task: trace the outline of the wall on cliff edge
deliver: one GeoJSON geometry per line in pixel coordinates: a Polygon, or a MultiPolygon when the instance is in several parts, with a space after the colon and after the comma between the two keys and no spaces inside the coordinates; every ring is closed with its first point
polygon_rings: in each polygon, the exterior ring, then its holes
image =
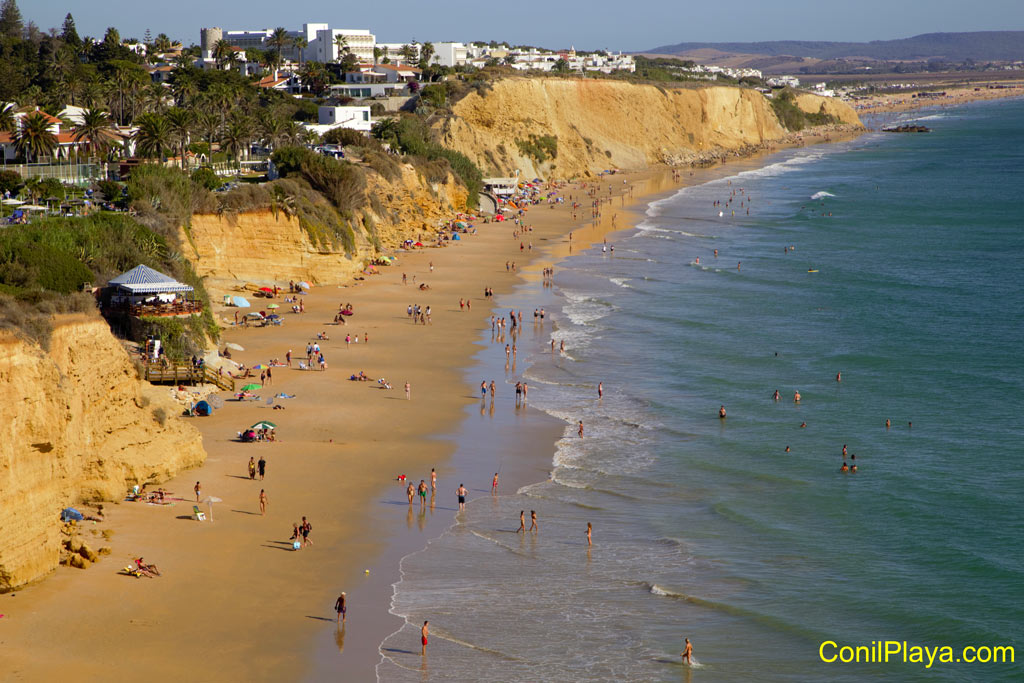
{"type": "Polygon", "coordinates": [[[374,172],[367,172],[366,202],[356,211],[355,232],[357,252],[349,257],[340,245],[332,247],[314,241],[302,227],[298,218],[281,211],[264,209],[231,214],[196,214],[192,217],[188,235],[182,234],[181,239],[187,257],[200,277],[214,287],[228,288],[240,281],[270,285],[303,280],[318,284],[343,282],[363,269],[364,260],[374,255],[372,229],[383,247],[396,247],[406,238],[413,238],[452,218],[456,211],[465,211],[467,192],[450,174],[443,182],[430,182],[411,165],[403,164],[398,177],[388,180],[374,172]]]}
{"type": "MultiPolygon", "coordinates": [[[[782,139],[786,135],[765,96],[751,89],[723,86],[675,88],[598,79],[510,78],[496,81],[483,96],[473,91],[453,106],[453,116],[436,124],[443,144],[467,155],[487,174],[507,176],[517,169],[526,177],[570,177],[591,175],[607,168],[636,169],[662,162],[689,163],[718,150],[738,150],[782,139]],[[520,151],[517,142],[543,135],[557,136],[557,159],[543,164],[520,151]]],[[[860,124],[855,114],[844,102],[803,94],[797,106],[817,113],[823,101],[846,123],[860,124]]]]}
{"type": "Polygon", "coordinates": [[[162,392],[145,391],[150,386],[138,380],[132,361],[102,319],[76,315],[56,319],[49,352],[7,333],[0,335],[0,544],[0,592],[40,579],[57,567],[60,549],[59,514],[64,507],[88,500],[120,500],[131,485],[146,482],[162,482],[182,469],[199,465],[206,459],[199,431],[176,416],[181,408],[162,392]]]}

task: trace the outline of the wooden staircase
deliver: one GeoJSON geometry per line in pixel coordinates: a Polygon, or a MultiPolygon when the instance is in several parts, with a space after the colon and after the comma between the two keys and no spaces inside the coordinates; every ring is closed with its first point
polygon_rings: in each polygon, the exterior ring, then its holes
{"type": "Polygon", "coordinates": [[[235,391],[235,379],[225,375],[221,375],[204,365],[200,368],[195,368],[190,365],[171,365],[164,367],[155,363],[149,363],[144,366],[144,379],[154,384],[213,384],[225,391],[235,391]]]}

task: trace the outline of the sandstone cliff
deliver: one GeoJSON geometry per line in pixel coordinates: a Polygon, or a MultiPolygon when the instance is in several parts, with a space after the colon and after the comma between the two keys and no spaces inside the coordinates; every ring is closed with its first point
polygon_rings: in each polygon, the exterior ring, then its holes
{"type": "MultiPolygon", "coordinates": [[[[659,162],[693,162],[719,151],[740,150],[783,139],[786,135],[766,98],[754,90],[725,86],[673,88],[594,79],[512,78],[496,81],[486,94],[470,93],[453,107],[453,116],[436,125],[443,143],[471,157],[486,174],[508,175],[517,168],[524,176],[561,177],[585,176],[612,167],[635,169],[659,162]],[[557,137],[557,158],[542,163],[520,148],[534,136],[557,137]]],[[[846,123],[860,125],[855,113],[841,101],[802,94],[797,104],[806,111],[817,112],[824,101],[827,111],[846,123]]]]}
{"type": "Polygon", "coordinates": [[[205,458],[199,431],[176,417],[181,408],[137,377],[131,360],[102,319],[70,315],[56,322],[49,351],[5,333],[0,339],[0,502],[0,592],[43,577],[57,566],[60,546],[59,510],[86,500],[116,500],[135,483],[164,481],[179,470],[200,464],[205,458]]]}
{"type": "Polygon", "coordinates": [[[354,220],[356,252],[348,256],[340,245],[332,246],[317,241],[304,229],[295,215],[281,210],[263,209],[232,214],[193,214],[188,237],[182,234],[181,243],[187,245],[185,254],[198,274],[215,287],[226,287],[241,281],[268,284],[305,280],[315,284],[342,282],[360,271],[366,258],[375,254],[374,240],[384,247],[395,247],[408,237],[414,238],[466,208],[466,190],[450,175],[441,182],[429,182],[412,165],[401,165],[398,177],[389,180],[375,173],[368,173],[365,203],[354,220]]]}

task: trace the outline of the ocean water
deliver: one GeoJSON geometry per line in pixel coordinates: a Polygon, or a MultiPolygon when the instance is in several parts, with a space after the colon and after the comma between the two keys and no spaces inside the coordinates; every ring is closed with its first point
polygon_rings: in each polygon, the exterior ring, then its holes
{"type": "Polygon", "coordinates": [[[614,253],[591,247],[557,265],[553,289],[530,284],[497,304],[524,309],[521,370],[508,376],[530,383],[529,404],[566,421],[549,479],[494,498],[480,492],[442,537],[404,559],[391,610],[409,624],[384,642],[380,680],[779,681],[857,680],[878,676],[899,680],[1021,680],[1024,676],[1024,473],[1024,361],[1024,225],[1017,195],[1024,186],[1024,100],[972,105],[902,118],[928,118],[930,135],[869,134],[851,142],[790,151],[769,159],[769,166],[687,189],[651,205],[640,228],[613,236],[614,253]],[[823,640],[860,647],[881,639],[931,647],[1016,646],[1016,664],[823,663],[818,654],[823,640]],[[433,626],[428,665],[402,654],[424,618],[433,626]],[[539,534],[517,534],[519,510],[538,512],[539,534]],[[690,637],[699,665],[687,670],[678,663],[684,637],[690,637]],[[844,443],[859,466],[856,474],[840,473],[844,443]],[[548,324],[531,326],[532,309],[544,305],[548,324]],[[566,355],[550,353],[550,339],[566,342],[566,355]],[[594,526],[594,546],[586,546],[586,523],[594,526]],[[585,439],[576,437],[576,420],[585,422],[585,439]]]}

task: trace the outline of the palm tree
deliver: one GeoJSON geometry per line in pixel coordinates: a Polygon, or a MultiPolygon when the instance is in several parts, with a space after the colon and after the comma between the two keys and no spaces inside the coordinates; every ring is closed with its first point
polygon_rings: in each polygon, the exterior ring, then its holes
{"type": "Polygon", "coordinates": [[[238,161],[242,153],[247,147],[252,138],[252,126],[251,122],[247,117],[241,116],[233,116],[224,130],[221,141],[223,147],[234,160],[238,161]]]}
{"type": "Polygon", "coordinates": [[[299,66],[301,67],[302,62],[304,54],[304,50],[308,45],[308,40],[302,35],[295,37],[292,41],[293,46],[298,50],[299,59],[298,60],[299,66]]]}
{"type": "Polygon", "coordinates": [[[266,44],[271,47],[276,49],[279,58],[279,62],[283,61],[282,54],[283,49],[290,44],[291,40],[286,29],[283,27],[276,27],[271,36],[266,40],[266,44]]]}
{"type": "Polygon", "coordinates": [[[217,68],[219,69],[223,67],[224,63],[228,62],[234,54],[234,50],[230,43],[225,39],[222,38],[215,43],[213,51],[213,55],[217,68]]]}
{"type": "Polygon", "coordinates": [[[110,60],[107,64],[113,69],[110,80],[118,95],[118,123],[124,125],[126,121],[125,114],[125,91],[133,91],[144,79],[148,81],[148,76],[140,65],[124,60],[110,60]]]}
{"type": "Polygon", "coordinates": [[[0,132],[4,132],[15,133],[17,130],[17,119],[14,117],[15,105],[7,105],[5,104],[0,112],[0,132]]]}
{"type": "Polygon", "coordinates": [[[435,48],[431,42],[426,42],[421,45],[420,52],[420,60],[419,65],[421,69],[429,67],[431,59],[435,52],[435,48]]]}
{"type": "Polygon", "coordinates": [[[73,138],[77,143],[87,139],[89,150],[94,153],[108,149],[115,143],[116,135],[114,125],[106,111],[99,109],[87,109],[82,114],[82,122],[73,128],[73,138]]]}
{"type": "Polygon", "coordinates": [[[164,157],[164,150],[170,146],[172,138],[169,125],[165,117],[152,113],[146,113],[139,116],[136,120],[137,129],[133,136],[136,143],[136,154],[146,158],[156,157],[162,161],[164,157]]]}
{"type": "Polygon", "coordinates": [[[175,68],[172,72],[172,80],[171,89],[176,99],[177,106],[184,106],[193,98],[197,95],[199,91],[198,82],[191,69],[183,69],[175,68]]]}
{"type": "Polygon", "coordinates": [[[222,121],[221,117],[218,113],[211,111],[202,111],[196,117],[196,129],[203,134],[208,144],[209,160],[212,161],[213,145],[215,139],[219,139],[219,134],[222,128],[222,121]]]}
{"type": "Polygon", "coordinates": [[[344,34],[340,33],[334,36],[334,44],[337,49],[336,61],[341,62],[345,55],[346,55],[350,52],[350,48],[348,44],[347,39],[344,34]]]}
{"type": "Polygon", "coordinates": [[[374,65],[376,65],[384,53],[384,49],[374,45],[373,51],[374,65]]]}
{"type": "Polygon", "coordinates": [[[258,125],[260,137],[264,144],[273,149],[284,139],[286,127],[284,121],[272,112],[264,111],[263,115],[259,117],[258,125]]]}
{"type": "Polygon", "coordinates": [[[18,152],[24,154],[27,162],[32,155],[38,160],[40,156],[51,153],[57,146],[57,138],[50,129],[51,124],[42,112],[37,111],[22,117],[21,126],[15,137],[15,147],[18,152]]]}
{"type": "Polygon", "coordinates": [[[157,83],[153,83],[146,86],[143,90],[142,97],[148,110],[157,113],[164,113],[167,107],[166,101],[168,90],[162,85],[157,83]]]}
{"type": "Polygon", "coordinates": [[[186,148],[189,143],[194,124],[194,118],[192,112],[188,110],[175,107],[168,110],[165,116],[170,132],[172,141],[177,143],[181,156],[181,164],[183,171],[186,166],[186,161],[185,156],[186,148]]]}
{"type": "Polygon", "coordinates": [[[405,64],[410,65],[414,62],[416,54],[416,48],[411,44],[404,44],[401,49],[402,62],[405,64]]]}

